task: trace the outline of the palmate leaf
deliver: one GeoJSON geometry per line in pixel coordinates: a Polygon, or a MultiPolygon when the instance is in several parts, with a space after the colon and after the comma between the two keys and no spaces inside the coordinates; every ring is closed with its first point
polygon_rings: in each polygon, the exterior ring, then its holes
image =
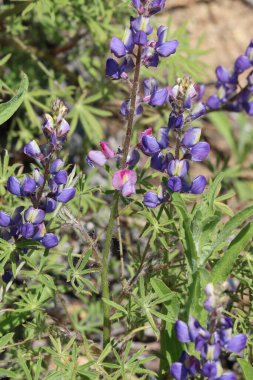
{"type": "Polygon", "coordinates": [[[24,99],[24,97],[28,89],[29,81],[27,76],[24,72],[22,75],[22,80],[20,86],[16,95],[11,99],[7,102],[0,104],[0,125],[1,125],[7,121],[16,111],[20,106],[22,103],[24,99]]]}

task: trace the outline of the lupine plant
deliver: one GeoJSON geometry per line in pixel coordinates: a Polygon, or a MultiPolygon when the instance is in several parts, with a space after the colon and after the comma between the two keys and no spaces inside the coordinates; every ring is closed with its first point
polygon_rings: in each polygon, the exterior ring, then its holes
{"type": "MultiPolygon", "coordinates": [[[[205,85],[194,81],[187,73],[174,82],[162,86],[152,77],[145,78],[143,72],[156,70],[160,62],[167,60],[169,68],[171,56],[177,54],[179,40],[167,39],[167,26],[153,27],[155,16],[165,8],[165,0],[131,0],[132,15],[122,38],[114,36],[109,43],[110,54],[105,63],[105,80],[117,82],[126,87],[129,94],[121,103],[118,111],[122,122],[123,141],[117,141],[118,147],[113,146],[110,137],[91,147],[79,168],[68,163],[67,138],[71,134],[67,105],[57,98],[42,119],[40,140],[28,141],[22,150],[28,163],[23,167],[16,163],[11,168],[7,151],[0,165],[2,180],[0,191],[3,206],[0,212],[0,250],[2,334],[0,344],[3,357],[0,368],[0,376],[21,379],[150,379],[249,380],[253,378],[252,355],[252,266],[253,206],[249,205],[235,214],[226,202],[235,195],[229,190],[229,173],[216,171],[215,177],[211,179],[207,169],[213,161],[212,140],[206,141],[200,122],[215,113],[227,111],[253,116],[253,44],[252,40],[244,53],[237,58],[231,71],[219,65],[216,70],[216,90],[207,96],[205,85]],[[166,124],[158,130],[151,125],[142,128],[142,120],[147,110],[162,110],[166,115],[166,124]],[[74,313],[68,305],[78,301],[78,311],[74,313]],[[98,215],[93,221],[91,211],[98,215]],[[242,76],[246,85],[240,85],[242,76]]],[[[6,123],[21,104],[28,87],[28,78],[24,75],[19,93],[9,101],[0,105],[0,124],[6,123]]]]}

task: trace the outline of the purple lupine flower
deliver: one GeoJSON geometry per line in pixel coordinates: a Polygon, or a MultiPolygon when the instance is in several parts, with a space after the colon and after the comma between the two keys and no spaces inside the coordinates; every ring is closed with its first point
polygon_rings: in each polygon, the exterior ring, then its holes
{"type": "Polygon", "coordinates": [[[44,181],[44,175],[42,174],[41,173],[39,169],[37,168],[36,167],[33,171],[33,177],[37,186],[42,186],[42,185],[44,181]]]}
{"type": "Polygon", "coordinates": [[[41,241],[42,245],[46,247],[47,248],[52,248],[58,245],[59,241],[57,236],[55,234],[51,233],[46,233],[43,237],[41,241]]]}
{"type": "Polygon", "coordinates": [[[166,33],[168,28],[163,26],[160,26],[157,32],[158,40],[155,46],[155,50],[159,55],[163,57],[167,57],[170,55],[175,53],[177,49],[178,45],[178,41],[177,40],[167,41],[168,42],[165,41],[166,37],[166,33]]]}
{"type": "Polygon", "coordinates": [[[112,180],[112,184],[114,188],[121,191],[123,196],[126,197],[131,196],[129,195],[135,194],[135,185],[137,181],[137,176],[135,171],[127,169],[123,169],[116,171],[113,175],[112,180]]]}
{"type": "Polygon", "coordinates": [[[23,195],[28,195],[34,193],[36,189],[36,184],[35,180],[31,177],[29,176],[30,177],[25,177],[22,184],[21,189],[22,196],[23,195]]]}
{"type": "Polygon", "coordinates": [[[228,352],[236,353],[240,353],[245,348],[247,340],[247,336],[244,334],[240,334],[232,336],[228,343],[227,343],[225,347],[228,352]]]}
{"type": "Polygon", "coordinates": [[[178,129],[182,127],[184,122],[184,118],[183,114],[176,115],[174,111],[173,110],[170,114],[168,122],[168,128],[171,129],[178,129]]]}
{"type": "Polygon", "coordinates": [[[132,28],[135,32],[142,31],[146,33],[148,35],[152,33],[153,29],[151,25],[150,24],[149,18],[142,15],[136,18],[132,18],[130,22],[132,28]]]}
{"type": "Polygon", "coordinates": [[[45,217],[45,211],[41,209],[33,208],[35,207],[31,206],[25,211],[24,215],[25,221],[28,222],[35,224],[41,224],[43,221],[45,217]]]}
{"type": "MultiPolygon", "coordinates": [[[[127,117],[129,115],[130,107],[130,99],[126,99],[128,100],[123,101],[120,108],[120,114],[125,117],[127,117]]],[[[138,96],[136,102],[135,113],[134,111],[135,116],[138,116],[142,114],[143,112],[143,108],[140,102],[141,102],[141,100],[138,96]]]]}
{"type": "Polygon", "coordinates": [[[21,190],[20,183],[17,178],[13,177],[15,176],[10,176],[7,181],[7,190],[14,195],[19,196],[21,196],[21,190]]]}
{"type": "Polygon", "coordinates": [[[189,164],[187,160],[171,160],[168,165],[168,171],[169,175],[179,177],[184,177],[188,174],[189,168],[189,164]]]}
{"type": "Polygon", "coordinates": [[[65,188],[61,191],[59,195],[56,196],[56,200],[59,202],[64,203],[70,202],[69,201],[74,198],[76,192],[75,188],[69,187],[71,188],[65,188]]]}
{"type": "Polygon", "coordinates": [[[200,371],[200,361],[194,356],[190,356],[187,352],[183,352],[180,358],[180,361],[172,364],[170,371],[171,375],[177,380],[186,380],[190,377],[195,377],[200,371]]]}
{"type": "Polygon", "coordinates": [[[112,58],[108,58],[106,62],[106,75],[111,77],[113,80],[117,80],[121,78],[123,79],[127,79],[128,77],[128,73],[134,69],[135,65],[131,57],[128,56],[123,59],[121,63],[119,63],[112,58]]]}
{"type": "Polygon", "coordinates": [[[235,62],[235,69],[236,73],[240,74],[242,73],[249,68],[250,68],[251,64],[249,59],[248,56],[244,55],[242,55],[238,57],[235,62]]]}
{"type": "Polygon", "coordinates": [[[64,119],[62,119],[58,127],[57,128],[57,137],[61,138],[65,138],[70,129],[70,126],[68,122],[64,119]]]}
{"type": "Polygon", "coordinates": [[[127,159],[126,163],[128,167],[132,167],[136,165],[139,161],[140,159],[140,155],[138,150],[136,149],[132,149],[127,157],[127,159]]]}
{"type": "Polygon", "coordinates": [[[169,189],[173,192],[181,192],[181,191],[183,188],[183,184],[181,178],[180,178],[176,176],[172,177],[168,180],[168,181],[167,185],[169,189]]]}
{"type": "Polygon", "coordinates": [[[111,40],[110,45],[110,49],[113,54],[117,57],[119,58],[125,56],[126,52],[126,49],[124,44],[119,38],[115,37],[114,36],[111,40]]]}
{"type": "Polygon", "coordinates": [[[206,186],[206,178],[202,175],[195,177],[192,182],[190,189],[190,192],[193,194],[202,194],[206,186]]]}
{"type": "Polygon", "coordinates": [[[146,207],[150,208],[154,208],[158,206],[161,203],[158,197],[158,195],[150,191],[151,192],[147,192],[144,196],[143,202],[146,206],[146,207]]]}
{"type": "Polygon", "coordinates": [[[4,272],[2,276],[2,280],[7,284],[9,283],[13,276],[13,274],[11,270],[6,269],[5,271],[4,269],[4,272]]]}
{"type": "Polygon", "coordinates": [[[61,159],[58,158],[56,159],[51,163],[50,168],[50,173],[54,174],[56,173],[64,167],[64,161],[61,159]]]}
{"type": "Polygon", "coordinates": [[[10,225],[11,219],[10,215],[7,213],[3,211],[0,211],[0,227],[8,227],[10,225]]]}
{"type": "Polygon", "coordinates": [[[50,213],[52,212],[56,209],[57,203],[54,199],[50,197],[45,197],[47,198],[43,199],[42,200],[40,203],[40,208],[43,209],[46,213],[50,213]]]}
{"type": "Polygon", "coordinates": [[[21,227],[20,232],[23,237],[27,239],[32,238],[34,234],[35,230],[35,228],[33,224],[28,222],[26,223],[24,223],[21,227]]]}
{"type": "Polygon", "coordinates": [[[68,176],[66,171],[64,170],[60,170],[53,176],[54,180],[57,185],[66,184],[67,182],[67,180],[68,176]]]}
{"type": "Polygon", "coordinates": [[[140,145],[140,147],[144,154],[148,156],[152,156],[156,153],[160,151],[160,146],[157,141],[155,137],[151,135],[144,135],[141,140],[140,145]]]}
{"type": "Polygon", "coordinates": [[[178,341],[183,342],[189,342],[191,341],[189,331],[188,325],[185,322],[178,320],[175,325],[175,330],[177,337],[178,341]]]}
{"type": "Polygon", "coordinates": [[[44,157],[41,151],[39,146],[35,140],[34,140],[25,145],[24,149],[24,153],[29,156],[37,160],[40,160],[44,157]]]}

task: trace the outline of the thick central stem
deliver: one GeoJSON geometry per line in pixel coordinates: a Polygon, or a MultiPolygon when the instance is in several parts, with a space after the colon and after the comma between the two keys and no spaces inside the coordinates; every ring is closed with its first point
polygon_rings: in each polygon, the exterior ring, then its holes
{"type": "MultiPolygon", "coordinates": [[[[106,234],[106,238],[103,252],[101,281],[102,285],[103,308],[104,321],[103,322],[103,346],[105,347],[110,341],[110,306],[106,301],[110,299],[109,287],[108,272],[108,267],[109,265],[108,260],[110,249],[113,231],[114,222],[117,216],[118,205],[119,195],[120,195],[119,191],[115,191],[112,204],[110,217],[106,234]]],[[[126,163],[130,145],[132,131],[136,106],[136,102],[139,85],[139,80],[141,61],[141,47],[138,47],[134,76],[133,84],[130,99],[130,108],[128,118],[126,134],[124,143],[123,148],[123,153],[120,165],[121,170],[122,169],[126,168],[126,163]]]]}

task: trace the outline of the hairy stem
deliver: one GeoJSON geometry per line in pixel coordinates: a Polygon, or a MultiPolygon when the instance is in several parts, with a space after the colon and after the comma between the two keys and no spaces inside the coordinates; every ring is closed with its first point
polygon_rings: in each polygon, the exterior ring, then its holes
{"type": "MultiPolygon", "coordinates": [[[[119,191],[115,191],[108,225],[107,230],[105,243],[103,252],[102,263],[101,283],[102,287],[102,296],[105,301],[110,299],[109,287],[108,272],[108,268],[109,264],[108,261],[112,237],[113,231],[114,222],[117,216],[118,210],[119,191]]],[[[123,148],[123,153],[120,165],[121,169],[126,168],[126,163],[129,150],[134,119],[136,104],[137,95],[139,86],[139,79],[141,63],[141,47],[138,47],[136,58],[136,63],[135,67],[133,85],[131,90],[130,103],[130,108],[128,118],[126,134],[124,143],[123,148]]],[[[103,319],[104,317],[103,326],[103,346],[105,347],[110,341],[110,306],[105,302],[103,302],[103,319]]]]}

